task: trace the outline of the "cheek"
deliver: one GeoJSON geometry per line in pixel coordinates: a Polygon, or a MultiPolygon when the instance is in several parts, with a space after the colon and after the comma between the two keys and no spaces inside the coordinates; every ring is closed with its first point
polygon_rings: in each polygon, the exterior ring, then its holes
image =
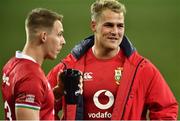
{"type": "Polygon", "coordinates": [[[111,31],[105,30],[101,32],[103,33],[101,34],[106,35],[110,33],[110,32],[111,31]]]}
{"type": "Polygon", "coordinates": [[[48,43],[48,47],[50,50],[48,51],[55,51],[57,49],[58,45],[57,41],[56,40],[52,38],[50,42],[48,43]]]}
{"type": "Polygon", "coordinates": [[[124,34],[125,29],[123,28],[119,30],[119,34],[122,35],[124,34]]]}
{"type": "Polygon", "coordinates": [[[57,36],[56,38],[53,38],[53,44],[54,46],[58,46],[60,42],[60,40],[57,36]]]}
{"type": "Polygon", "coordinates": [[[104,33],[105,34],[110,32],[110,30],[105,27],[102,27],[101,29],[101,33],[104,33]]]}
{"type": "Polygon", "coordinates": [[[107,35],[108,35],[109,31],[106,29],[102,29],[98,31],[97,30],[97,34],[99,37],[103,37],[107,35]]]}

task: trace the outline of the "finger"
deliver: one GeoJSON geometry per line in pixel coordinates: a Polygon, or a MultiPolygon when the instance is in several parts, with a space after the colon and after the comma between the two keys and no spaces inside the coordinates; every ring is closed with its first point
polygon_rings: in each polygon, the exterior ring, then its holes
{"type": "Polygon", "coordinates": [[[83,95],[83,90],[82,85],[78,84],[79,90],[81,95],[82,93],[83,95]]]}
{"type": "Polygon", "coordinates": [[[80,77],[80,84],[79,82],[78,86],[80,90],[81,95],[83,92],[83,79],[81,75],[80,77]]]}
{"type": "Polygon", "coordinates": [[[58,71],[60,72],[57,73],[57,83],[59,83],[60,79],[59,78],[60,74],[64,71],[62,69],[58,71]]]}

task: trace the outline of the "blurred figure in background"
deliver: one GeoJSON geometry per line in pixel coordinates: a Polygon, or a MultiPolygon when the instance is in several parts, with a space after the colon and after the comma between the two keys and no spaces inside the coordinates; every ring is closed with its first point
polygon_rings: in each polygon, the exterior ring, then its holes
{"type": "Polygon", "coordinates": [[[58,54],[62,48],[65,42],[63,35],[63,29],[62,20],[63,16],[57,13],[47,9],[41,8],[36,8],[31,11],[28,15],[25,22],[26,36],[26,43],[22,52],[16,51],[15,57],[11,58],[4,67],[2,72],[3,76],[2,83],[2,95],[4,103],[5,120],[54,120],[54,98],[53,93],[45,75],[41,67],[45,59],[56,59],[58,54]]]}
{"type": "MultiPolygon", "coordinates": [[[[159,71],[149,60],[143,57],[137,52],[135,48],[124,34],[125,32],[125,26],[124,19],[126,11],[125,6],[116,0],[96,0],[91,7],[91,28],[94,34],[93,36],[88,37],[73,48],[71,53],[61,62],[50,71],[48,75],[48,79],[52,87],[56,90],[55,97],[60,99],[59,111],[63,107],[63,119],[71,120],[75,119],[94,120],[145,120],[148,118],[152,120],[176,120],[178,112],[178,104],[172,92],[159,71]],[[64,98],[63,90],[65,87],[61,80],[58,79],[58,73],[67,67],[79,70],[83,73],[83,98],[80,99],[74,107],[66,102],[64,98]]],[[[56,109],[56,114],[59,112],[56,109]]]]}

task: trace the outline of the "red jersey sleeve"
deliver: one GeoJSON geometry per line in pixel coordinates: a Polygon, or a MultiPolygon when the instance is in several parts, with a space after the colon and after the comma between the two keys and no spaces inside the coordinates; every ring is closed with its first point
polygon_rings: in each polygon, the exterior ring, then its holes
{"type": "Polygon", "coordinates": [[[157,68],[151,63],[149,63],[149,65],[145,68],[144,69],[143,74],[145,75],[141,76],[147,79],[146,77],[151,77],[153,78],[149,79],[148,85],[149,85],[147,92],[147,96],[146,103],[148,104],[150,111],[150,119],[161,120],[159,119],[168,120],[175,120],[177,119],[178,105],[176,100],[171,90],[163,77],[157,68]],[[154,76],[151,76],[152,75],[154,76]]]}
{"type": "Polygon", "coordinates": [[[43,82],[40,77],[36,76],[33,74],[29,74],[20,81],[17,82],[15,88],[14,86],[15,103],[16,107],[24,107],[33,109],[38,110],[39,110],[44,100],[43,100],[45,95],[46,87],[43,83],[43,82]]]}

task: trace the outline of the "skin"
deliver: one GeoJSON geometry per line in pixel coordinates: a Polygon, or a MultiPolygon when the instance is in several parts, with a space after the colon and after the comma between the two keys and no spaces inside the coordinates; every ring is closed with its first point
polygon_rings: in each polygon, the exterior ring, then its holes
{"type": "MultiPolygon", "coordinates": [[[[114,12],[108,9],[107,9],[105,10],[104,10],[97,20],[91,22],[91,28],[94,33],[95,37],[95,43],[93,47],[92,47],[94,55],[99,59],[109,59],[115,56],[119,51],[119,44],[121,43],[124,33],[124,16],[123,12],[119,13],[114,12]]],[[[57,100],[61,98],[63,94],[64,85],[62,83],[58,83],[58,84],[53,90],[55,97],[57,100]]],[[[82,77],[81,77],[79,86],[82,94],[83,90],[82,83],[83,80],[82,77]]],[[[57,76],[57,80],[59,80],[59,76],[57,76]]],[[[61,73],[60,71],[58,75],[61,73]]]]}
{"type": "MultiPolygon", "coordinates": [[[[56,20],[52,29],[52,31],[48,31],[47,29],[43,29],[39,30],[39,31],[34,38],[30,38],[32,39],[26,41],[26,44],[22,52],[27,55],[31,56],[32,58],[36,60],[36,62],[42,65],[43,61],[46,59],[56,59],[58,54],[59,54],[61,49],[62,49],[62,46],[66,43],[64,38],[63,35],[63,28],[62,23],[58,20],[56,20]]],[[[28,36],[28,33],[27,34],[28,36]]]]}
{"type": "MultiPolygon", "coordinates": [[[[36,34],[37,36],[33,39],[35,40],[27,40],[27,42],[23,50],[23,53],[30,56],[34,59],[35,59],[38,64],[41,65],[46,58],[51,59],[55,59],[60,52],[60,51],[65,43],[65,41],[63,35],[63,28],[62,23],[58,20],[54,22],[54,25],[52,31],[50,32],[46,30],[41,30],[36,34]]],[[[19,120],[39,120],[39,110],[35,110],[26,108],[15,108],[16,112],[16,119],[19,120]]]]}
{"type": "Polygon", "coordinates": [[[45,58],[53,59],[56,59],[58,54],[59,54],[61,49],[63,48],[61,47],[65,44],[65,40],[63,36],[63,27],[61,22],[59,21],[55,21],[54,26],[54,28],[53,28],[51,33],[47,35],[47,39],[45,43],[45,49],[47,52],[47,56],[46,54],[45,58]]]}
{"type": "Polygon", "coordinates": [[[34,110],[26,108],[17,108],[15,109],[16,115],[16,119],[19,120],[39,120],[39,110],[34,110]]]}
{"type": "Polygon", "coordinates": [[[91,22],[91,28],[94,33],[95,37],[95,43],[93,47],[92,47],[94,55],[98,58],[101,59],[109,59],[115,56],[119,51],[119,46],[122,41],[122,40],[124,33],[125,30],[124,25],[124,16],[123,12],[119,13],[114,12],[108,9],[105,9],[101,14],[97,20],[91,22]]]}

